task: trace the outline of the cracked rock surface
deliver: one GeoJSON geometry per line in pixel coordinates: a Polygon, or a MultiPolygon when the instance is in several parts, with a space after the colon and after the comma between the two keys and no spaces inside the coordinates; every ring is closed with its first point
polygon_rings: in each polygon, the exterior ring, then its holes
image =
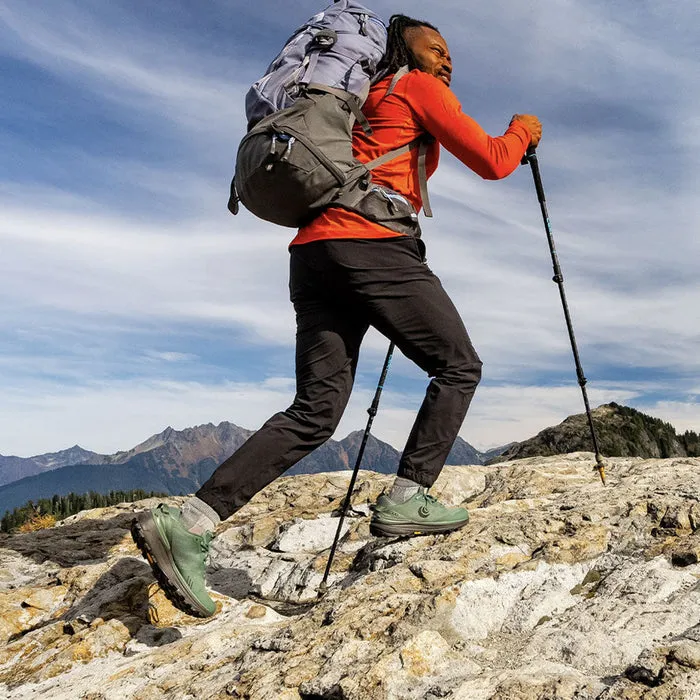
{"type": "Polygon", "coordinates": [[[163,596],[127,532],[135,512],[157,504],[154,499],[80,513],[45,531],[0,536],[0,697],[10,700],[99,700],[189,698],[268,700],[513,700],[601,699],[694,700],[700,695],[700,458],[608,459],[608,487],[601,486],[589,452],[479,466],[446,467],[431,493],[450,505],[466,504],[472,516],[467,527],[446,535],[405,538],[373,538],[369,533],[369,507],[391,478],[362,470],[325,595],[317,595],[351,472],[295,476],[276,481],[218,529],[207,578],[221,611],[208,621],[189,617],[174,609],[163,596]]]}

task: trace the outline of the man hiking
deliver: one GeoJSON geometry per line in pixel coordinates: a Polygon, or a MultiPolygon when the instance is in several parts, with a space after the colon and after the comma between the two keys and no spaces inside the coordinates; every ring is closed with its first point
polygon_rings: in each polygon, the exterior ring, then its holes
{"type": "MultiPolygon", "coordinates": [[[[258,492],[334,434],[350,396],[363,337],[370,326],[377,329],[432,378],[402,454],[393,487],[375,504],[370,528],[374,534],[411,535],[420,532],[445,532],[464,526],[470,518],[465,508],[447,508],[427,493],[440,472],[459,431],[481,375],[481,363],[458,312],[436,276],[425,263],[422,240],[396,232],[346,209],[329,207],[297,233],[290,246],[290,296],[296,312],[296,395],[290,407],[272,417],[221,465],[181,510],[163,504],[139,515],[132,529],[135,541],[150,562],[167,596],[177,607],[193,615],[208,617],[217,610],[205,587],[205,569],[209,543],[218,524],[243,507],[258,492]]],[[[446,41],[433,25],[397,14],[389,22],[387,48],[379,68],[387,76],[374,85],[362,109],[373,131],[370,136],[357,127],[353,134],[353,150],[358,161],[368,162],[419,137],[432,136],[425,163],[428,176],[437,168],[440,144],[481,177],[500,180],[515,171],[528,147],[538,145],[542,128],[536,116],[515,114],[502,137],[491,137],[465,113],[450,88],[452,64],[446,41]],[[405,65],[409,70],[388,92],[395,74],[405,65]]],[[[372,181],[404,196],[419,210],[422,205],[416,148],[372,170],[372,181]]]]}

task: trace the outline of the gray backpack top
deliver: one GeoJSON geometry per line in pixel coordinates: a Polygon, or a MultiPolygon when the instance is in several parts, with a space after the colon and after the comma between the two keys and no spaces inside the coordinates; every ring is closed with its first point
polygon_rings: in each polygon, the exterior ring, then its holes
{"type": "Polygon", "coordinates": [[[336,0],[334,4],[314,16],[298,29],[286,43],[283,49],[270,65],[264,76],[251,87],[246,97],[246,113],[249,129],[263,118],[277,111],[290,107],[312,82],[345,91],[356,97],[361,106],[366,98],[370,82],[385,51],[387,35],[386,28],[377,15],[353,0],[336,0]]]}
{"type": "MultiPolygon", "coordinates": [[[[386,27],[374,13],[353,0],[335,0],[334,4],[312,18],[295,32],[261,78],[251,88],[246,97],[246,110],[249,131],[239,146],[228,209],[236,215],[239,201],[254,214],[268,221],[290,227],[304,226],[328,206],[346,208],[400,233],[420,235],[416,212],[410,202],[400,194],[371,182],[370,170],[413,148],[419,148],[421,193],[426,213],[430,216],[424,166],[428,139],[416,139],[367,164],[360,163],[352,154],[352,127],[357,120],[369,134],[371,130],[361,110],[372,81],[379,78],[376,68],[386,48],[386,27]]],[[[396,73],[387,94],[391,92],[407,68],[396,73]]]]}

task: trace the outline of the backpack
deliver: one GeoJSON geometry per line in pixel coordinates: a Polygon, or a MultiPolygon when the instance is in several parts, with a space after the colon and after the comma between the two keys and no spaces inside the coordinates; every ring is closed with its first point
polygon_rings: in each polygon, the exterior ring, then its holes
{"type": "MultiPolygon", "coordinates": [[[[260,79],[250,89],[246,97],[248,132],[239,145],[228,207],[233,214],[238,214],[239,202],[260,218],[286,227],[299,227],[309,222],[329,205],[345,208],[398,232],[419,236],[418,216],[410,202],[397,192],[372,183],[370,170],[414,148],[419,148],[419,178],[426,215],[430,216],[425,173],[425,157],[428,139],[416,139],[366,164],[360,163],[352,154],[352,130],[356,120],[368,134],[371,129],[361,110],[371,84],[383,76],[377,74],[377,66],[386,48],[386,27],[376,14],[353,0],[335,0],[334,4],[314,16],[294,33],[260,79]]],[[[386,95],[391,93],[399,79],[409,71],[405,68],[396,73],[386,95]]]]}

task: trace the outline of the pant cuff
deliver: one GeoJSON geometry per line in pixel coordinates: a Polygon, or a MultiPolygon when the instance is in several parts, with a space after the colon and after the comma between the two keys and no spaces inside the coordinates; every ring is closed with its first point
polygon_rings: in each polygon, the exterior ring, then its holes
{"type": "Polygon", "coordinates": [[[202,501],[216,512],[221,520],[222,521],[226,520],[234,514],[239,509],[237,508],[232,509],[218,499],[205,492],[198,491],[195,496],[202,501]]]}
{"type": "Polygon", "coordinates": [[[398,469],[397,476],[409,479],[414,482],[417,483],[426,488],[430,488],[437,479],[437,475],[432,479],[423,472],[416,471],[410,468],[400,464],[398,469]]]}

